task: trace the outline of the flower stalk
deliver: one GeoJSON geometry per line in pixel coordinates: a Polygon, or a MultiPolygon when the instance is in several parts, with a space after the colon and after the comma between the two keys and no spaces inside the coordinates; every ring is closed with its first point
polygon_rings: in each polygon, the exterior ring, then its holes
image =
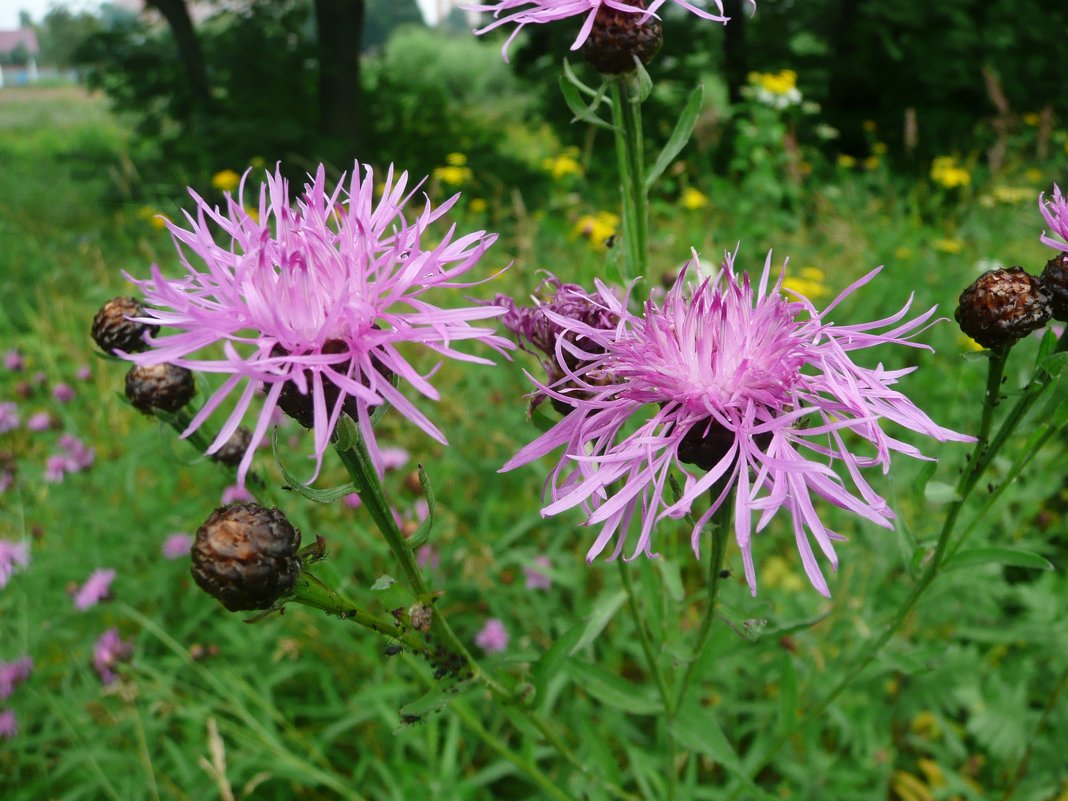
{"type": "Polygon", "coordinates": [[[631,279],[646,276],[648,260],[648,195],[645,184],[644,147],[642,126],[640,88],[635,73],[629,73],[612,80],[611,86],[613,126],[622,200],[622,215],[624,267],[621,271],[622,283],[627,284],[631,279]]]}

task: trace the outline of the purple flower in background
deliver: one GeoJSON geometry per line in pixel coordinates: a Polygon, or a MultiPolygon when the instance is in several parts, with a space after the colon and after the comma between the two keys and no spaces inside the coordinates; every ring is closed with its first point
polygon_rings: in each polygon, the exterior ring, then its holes
{"type": "Polygon", "coordinates": [[[352,509],[359,509],[362,505],[362,501],[357,493],[351,493],[344,496],[343,501],[346,506],[352,509]]]}
{"type": "Polygon", "coordinates": [[[162,545],[162,553],[165,558],[169,560],[175,560],[189,556],[193,544],[194,538],[188,534],[182,533],[175,533],[168,536],[162,545]]]}
{"type": "Polygon", "coordinates": [[[407,173],[387,172],[377,203],[372,169],[357,164],[349,180],[328,188],[322,166],[292,204],[289,184],[278,171],[265,177],[255,219],[244,210],[243,188],[221,211],[191,191],[197,210],[185,216],[189,229],[167,222],[186,269],[183,278],[168,279],[154,266],[149,280],[135,281],[151,307],[139,321],[166,326],[173,334],[151,338],[149,351],[125,357],[140,364],[174,363],[191,369],[223,374],[223,383],[191,421],[184,435],[194,432],[237,391],[237,400],[207,453],[222,447],[247,414],[255,416],[251,445],[237,470],[240,484],[278,406],[314,432],[316,474],[342,411],[356,420],[377,468],[382,470],[382,455],[369,420],[374,408],[386,402],[433,438],[445,443],[443,434],[393,384],[395,376],[435,400],[439,393],[402,355],[398,345],[415,342],[442,356],[478,363],[492,363],[453,349],[457,342],[475,339],[502,351],[510,345],[489,328],[470,325],[504,313],[496,307],[440,308],[429,299],[430,291],[471,286],[458,280],[474,267],[497,236],[480,231],[454,238],[455,228],[431,243],[426,231],[454,205],[458,194],[435,209],[428,202],[409,224],[402,210],[411,197],[407,173]],[[223,358],[194,355],[222,343],[223,358]],[[250,413],[251,401],[263,391],[262,408],[250,413]]]}
{"type": "Polygon", "coordinates": [[[83,365],[76,370],[76,378],[81,381],[87,381],[91,379],[92,375],[92,369],[87,365],[83,365]]]}
{"type": "Polygon", "coordinates": [[[877,270],[856,281],[821,313],[803,296],[783,297],[781,276],[769,292],[771,254],[756,287],[734,273],[733,255],[728,254],[721,274],[690,289],[682,273],[659,307],[650,300],[641,317],[621,311],[620,330],[609,332],[558,316],[553,320],[600,346],[581,349],[561,338],[563,349],[580,363],[574,371],[561,359],[566,381],[584,391],[584,398],[542,386],[544,392],[574,407],[570,414],[506,463],[507,471],[563,446],[565,452],[548,479],[551,501],[542,511],[547,516],[581,505],[600,532],[586,556],[591,561],[611,544],[611,558],[654,554],[652,537],[655,526],[664,519],[682,517],[712,489],[714,502],[697,519],[691,541],[696,554],[702,525],[732,496],[735,534],[751,591],[757,588],[750,540],[781,510],[787,511],[806,573],[819,593],[830,594],[809,540],[811,536],[836,570],[833,542],[844,538],[824,526],[815,507],[818,498],[889,528],[894,514],[861,475],[861,468],[878,466],[887,472],[892,450],[922,459],[919,450],[882,432],[881,423],[891,422],[941,441],[973,439],[939,426],[892,385],[914,369],[860,368],[849,353],[885,343],[926,348],[908,340],[933,317],[934,308],[904,323],[911,301],[890,318],[868,323],[841,326],[826,319],[827,313],[876,276],[877,270]],[[680,499],[672,502],[666,492],[669,474],[677,467],[685,478],[680,499]],[[628,543],[631,521],[638,518],[637,542],[628,543]],[[830,465],[843,464],[848,483],[830,465]]]}
{"type": "Polygon", "coordinates": [[[94,669],[104,685],[111,685],[118,677],[114,669],[120,662],[127,662],[133,657],[133,643],[122,640],[117,629],[111,627],[99,637],[94,645],[92,663],[94,669]]]}
{"type": "Polygon", "coordinates": [[[10,662],[0,662],[0,700],[4,700],[11,696],[15,688],[32,674],[33,662],[31,658],[27,656],[10,662]]]}
{"type": "Polygon", "coordinates": [[[4,365],[7,370],[12,371],[20,371],[24,369],[25,365],[24,360],[20,352],[16,349],[9,349],[4,356],[4,365]]]}
{"type": "Polygon", "coordinates": [[[425,569],[429,568],[437,570],[440,566],[440,555],[436,548],[428,543],[420,546],[416,553],[416,560],[419,567],[425,569]]]}
{"type": "Polygon", "coordinates": [[[236,484],[225,488],[221,497],[220,503],[223,505],[228,505],[232,503],[245,502],[251,502],[255,500],[251,493],[242,485],[236,484]]]}
{"type": "Polygon", "coordinates": [[[383,470],[396,470],[405,466],[408,462],[410,457],[408,451],[402,448],[381,448],[381,462],[383,470]]]}
{"type": "MultiPolygon", "coordinates": [[[[579,34],[571,46],[571,50],[578,50],[589,36],[597,14],[602,7],[625,13],[640,15],[643,20],[654,15],[668,0],[652,0],[647,9],[635,0],[542,0],[496,0],[495,2],[473,3],[463,6],[469,11],[492,12],[495,21],[473,32],[478,36],[505,25],[515,24],[516,28],[509,36],[502,49],[503,59],[508,62],[507,49],[526,24],[544,24],[574,17],[584,17],[579,34]]],[[[700,17],[715,22],[725,23],[730,19],[724,16],[721,0],[711,0],[720,13],[712,13],[687,0],[670,0],[675,4],[700,17]]]]}
{"type": "Polygon", "coordinates": [[[13,710],[0,710],[0,738],[9,739],[14,738],[18,733],[17,721],[13,710]]]}
{"type": "Polygon", "coordinates": [[[1039,238],[1042,243],[1052,248],[1068,253],[1068,199],[1061,192],[1059,186],[1055,184],[1052,198],[1047,198],[1041,193],[1039,199],[1039,208],[1052,234],[1058,238],[1053,237],[1049,233],[1045,233],[1039,238]]]}
{"type": "Polygon", "coordinates": [[[29,563],[29,548],[26,543],[14,542],[0,538],[0,589],[6,587],[17,568],[25,568],[29,563]]]}
{"type": "Polygon", "coordinates": [[[509,636],[502,621],[495,618],[487,619],[485,624],[475,637],[475,642],[477,646],[487,653],[501,652],[507,649],[509,641],[509,636]]]}
{"type": "Polygon", "coordinates": [[[550,576],[542,572],[538,568],[548,569],[551,568],[551,560],[546,556],[540,555],[533,558],[532,564],[523,565],[523,571],[525,578],[525,585],[527,589],[549,590],[552,586],[552,580],[550,576]]]}
{"type": "Polygon", "coordinates": [[[9,470],[0,470],[0,495],[4,494],[13,484],[15,478],[14,473],[9,470]]]}
{"type": "Polygon", "coordinates": [[[47,380],[47,376],[45,372],[39,371],[33,374],[32,380],[33,384],[37,386],[44,384],[47,380]]]}
{"type": "Polygon", "coordinates": [[[41,432],[46,431],[52,427],[52,419],[48,412],[43,411],[32,414],[27,420],[25,426],[29,431],[36,432],[41,432]]]}
{"type": "Polygon", "coordinates": [[[65,404],[74,399],[75,395],[74,389],[69,385],[65,383],[59,383],[53,387],[52,392],[53,397],[57,402],[65,404]]]}
{"type": "Polygon", "coordinates": [[[74,597],[74,607],[81,611],[87,610],[103,600],[109,597],[110,586],[116,575],[116,571],[112,569],[98,569],[92,573],[85,583],[77,591],[74,597]]]}
{"type": "Polygon", "coordinates": [[[53,455],[48,457],[43,475],[44,482],[52,483],[62,483],[71,465],[69,457],[65,455],[53,455]]]}
{"type": "Polygon", "coordinates": [[[86,469],[95,462],[95,450],[72,434],[64,434],[59,438],[58,445],[64,451],[67,458],[67,468],[70,473],[86,469]]]}
{"type": "Polygon", "coordinates": [[[17,404],[10,402],[2,402],[0,405],[0,434],[16,429],[20,423],[17,404]]]}

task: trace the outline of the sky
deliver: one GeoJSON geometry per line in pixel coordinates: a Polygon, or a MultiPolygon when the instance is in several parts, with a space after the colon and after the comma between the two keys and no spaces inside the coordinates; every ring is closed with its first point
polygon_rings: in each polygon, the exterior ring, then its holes
{"type": "MultiPolygon", "coordinates": [[[[100,5],[99,0],[64,0],[60,3],[55,0],[0,0],[0,30],[13,29],[17,27],[20,9],[28,11],[35,22],[39,22],[47,12],[52,5],[64,5],[74,8],[87,8],[91,9],[100,5]]],[[[426,14],[432,14],[436,4],[434,0],[416,0],[426,14]]]]}

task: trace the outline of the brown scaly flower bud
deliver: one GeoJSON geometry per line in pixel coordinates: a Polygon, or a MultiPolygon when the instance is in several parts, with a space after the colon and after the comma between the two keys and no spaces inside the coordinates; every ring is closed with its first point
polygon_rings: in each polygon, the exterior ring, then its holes
{"type": "Polygon", "coordinates": [[[1064,322],[1068,320],[1068,253],[1061,253],[1048,261],[1039,279],[1046,293],[1050,298],[1050,305],[1053,319],[1064,322]]]}
{"type": "Polygon", "coordinates": [[[1010,347],[1021,338],[1042,327],[1049,321],[1051,315],[1050,302],[1039,280],[1027,273],[1022,267],[986,271],[962,293],[954,316],[963,332],[985,348],[1002,349],[1010,347]]]}
{"type": "Polygon", "coordinates": [[[125,381],[125,395],[134,407],[145,414],[152,414],[153,410],[176,412],[188,403],[195,393],[195,385],[192,372],[185,368],[165,363],[157,365],[147,366],[134,365],[127,374],[125,381]]]}
{"type": "Polygon", "coordinates": [[[224,445],[211,456],[212,460],[230,467],[238,467],[251,442],[251,433],[246,427],[238,427],[224,445]]]}
{"type": "Polygon", "coordinates": [[[93,339],[102,350],[109,355],[116,349],[127,352],[139,352],[148,348],[143,338],[147,334],[155,334],[160,330],[158,326],[136,322],[127,318],[143,316],[145,312],[144,306],[134,297],[117,297],[108,301],[95,315],[92,323],[91,334],[93,339]]]}
{"type": "MultiPolygon", "coordinates": [[[[662,23],[656,16],[649,16],[641,25],[642,15],[618,10],[602,5],[598,11],[588,38],[583,48],[587,62],[603,75],[614,75],[629,72],[635,69],[634,56],[644,65],[649,64],[658,52],[663,42],[662,23]]],[[[646,8],[646,0],[630,0],[629,5],[642,9],[646,8]]]]}
{"type": "Polygon", "coordinates": [[[269,609],[292,588],[301,571],[301,560],[298,554],[301,536],[279,509],[267,509],[254,503],[239,503],[217,508],[197,531],[192,556],[192,575],[198,586],[221,602],[230,611],[269,609]]]}

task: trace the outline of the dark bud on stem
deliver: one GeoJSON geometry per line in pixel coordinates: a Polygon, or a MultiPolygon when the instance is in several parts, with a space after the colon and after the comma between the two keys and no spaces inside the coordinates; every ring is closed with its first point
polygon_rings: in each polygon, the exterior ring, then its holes
{"type": "Polygon", "coordinates": [[[238,467],[247,450],[251,443],[251,432],[243,427],[238,427],[224,445],[211,456],[212,460],[230,467],[238,467]]]}
{"type": "Polygon", "coordinates": [[[192,552],[192,575],[198,586],[221,602],[230,611],[269,609],[292,588],[301,571],[301,560],[298,554],[301,536],[279,509],[267,509],[253,503],[239,503],[217,508],[198,530],[192,552]]]}
{"type": "Polygon", "coordinates": [[[986,349],[1005,349],[1013,346],[1019,339],[1044,326],[1051,317],[1050,301],[1039,280],[1028,274],[1022,267],[1016,266],[1007,269],[990,270],[982,275],[962,293],[954,316],[963,332],[986,349]]]}
{"type": "Polygon", "coordinates": [[[135,322],[127,318],[143,316],[145,312],[144,306],[133,297],[118,297],[110,300],[98,311],[93,320],[91,331],[92,338],[103,351],[110,355],[115,349],[127,352],[139,352],[148,348],[143,338],[147,334],[156,334],[159,330],[159,326],[135,322]]]}
{"type": "MultiPolygon", "coordinates": [[[[649,16],[642,24],[643,15],[620,11],[602,5],[597,14],[589,36],[584,46],[584,54],[589,64],[602,74],[613,75],[629,72],[635,69],[634,56],[644,65],[649,64],[658,52],[663,42],[662,22],[654,16],[649,16]]],[[[630,0],[629,5],[646,8],[645,0],[630,0]]]]}
{"type": "Polygon", "coordinates": [[[195,385],[192,372],[185,368],[166,363],[158,365],[146,366],[134,365],[127,374],[125,381],[125,394],[133,406],[145,414],[152,414],[153,410],[158,410],[174,413],[187,404],[195,393],[195,385]]]}
{"type": "Polygon", "coordinates": [[[1049,296],[1053,319],[1064,322],[1068,320],[1068,253],[1061,253],[1048,261],[1039,279],[1044,289],[1049,296]]]}

